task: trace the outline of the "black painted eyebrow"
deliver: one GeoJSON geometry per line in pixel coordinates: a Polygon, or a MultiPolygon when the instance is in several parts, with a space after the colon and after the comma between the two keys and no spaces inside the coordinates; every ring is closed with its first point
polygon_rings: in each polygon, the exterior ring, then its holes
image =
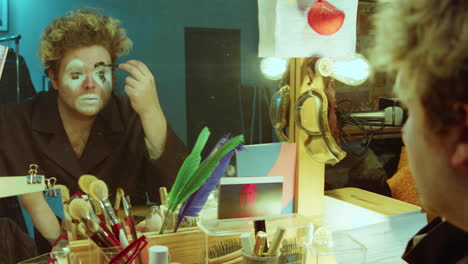
{"type": "Polygon", "coordinates": [[[100,61],[102,62],[99,62],[95,63],[94,68],[97,68],[101,66],[106,67],[110,67],[114,68],[118,66],[117,65],[109,64],[105,64],[107,63],[100,61]]]}

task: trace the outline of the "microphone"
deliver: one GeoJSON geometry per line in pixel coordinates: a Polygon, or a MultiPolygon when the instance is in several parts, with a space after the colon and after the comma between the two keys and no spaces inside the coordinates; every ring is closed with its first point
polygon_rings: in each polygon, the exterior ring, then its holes
{"type": "Polygon", "coordinates": [[[378,121],[382,122],[386,125],[397,126],[401,126],[403,122],[404,112],[402,108],[393,106],[392,107],[388,107],[381,111],[366,112],[362,112],[350,113],[350,117],[368,122],[369,121],[378,121]]]}

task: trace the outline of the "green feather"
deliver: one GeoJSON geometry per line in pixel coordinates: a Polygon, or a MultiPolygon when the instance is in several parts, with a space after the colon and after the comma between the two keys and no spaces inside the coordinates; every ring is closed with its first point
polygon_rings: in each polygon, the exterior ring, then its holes
{"type": "Polygon", "coordinates": [[[176,179],[173,185],[169,194],[168,199],[169,204],[171,204],[175,201],[175,197],[179,196],[180,193],[187,182],[195,172],[199,168],[201,160],[201,153],[210,135],[209,129],[206,126],[200,133],[194,146],[191,153],[187,156],[178,172],[176,179]]]}
{"type": "Polygon", "coordinates": [[[208,128],[204,128],[200,134],[192,151],[182,165],[179,171],[175,182],[170,192],[168,199],[168,209],[165,215],[160,233],[163,234],[165,230],[169,220],[179,205],[186,201],[188,197],[200,188],[218,166],[222,158],[244,141],[244,137],[242,134],[231,139],[220,148],[207,160],[200,165],[201,159],[201,152],[203,149],[210,134],[208,128]]]}
{"type": "Polygon", "coordinates": [[[177,206],[183,203],[193,193],[200,188],[207,179],[213,172],[219,164],[222,158],[244,141],[243,135],[240,135],[233,138],[226,143],[219,149],[215,153],[215,154],[202,164],[188,180],[181,190],[177,195],[174,200],[170,201],[169,206],[169,211],[173,211],[176,210],[177,206]]]}

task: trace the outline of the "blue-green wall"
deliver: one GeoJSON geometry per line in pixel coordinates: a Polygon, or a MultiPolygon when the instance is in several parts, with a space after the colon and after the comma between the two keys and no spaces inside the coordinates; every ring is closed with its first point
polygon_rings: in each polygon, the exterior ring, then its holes
{"type": "MultiPolygon", "coordinates": [[[[37,90],[42,89],[42,82],[43,70],[37,55],[37,49],[42,30],[55,18],[73,9],[81,7],[94,7],[103,9],[104,13],[119,18],[127,31],[129,36],[134,42],[133,50],[123,60],[130,58],[140,60],[146,63],[155,75],[157,82],[157,87],[161,102],[167,118],[177,134],[186,141],[185,61],[184,48],[184,27],[198,27],[240,29],[241,33],[241,85],[275,87],[275,83],[267,80],[261,75],[257,55],[258,39],[257,0],[251,0],[76,0],[9,0],[9,33],[0,32],[0,37],[10,35],[21,34],[20,53],[25,58],[30,70],[32,79],[37,90]]],[[[118,77],[116,89],[121,91],[123,74],[118,77]]]]}

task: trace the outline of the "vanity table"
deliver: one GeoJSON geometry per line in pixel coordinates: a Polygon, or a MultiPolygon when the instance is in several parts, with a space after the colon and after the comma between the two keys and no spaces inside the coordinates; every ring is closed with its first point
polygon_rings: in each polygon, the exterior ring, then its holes
{"type": "MultiPolygon", "coordinates": [[[[273,227],[279,222],[286,224],[293,224],[297,230],[297,234],[305,232],[310,229],[302,229],[309,223],[313,224],[315,230],[322,226],[328,226],[342,229],[366,247],[367,263],[378,263],[378,261],[387,261],[383,263],[404,263],[400,257],[410,237],[426,224],[426,215],[420,212],[420,208],[416,206],[387,197],[355,188],[344,188],[326,192],[323,198],[323,217],[284,216],[279,219],[267,220],[267,225],[273,227]]],[[[148,247],[154,245],[168,246],[172,262],[187,263],[203,263],[207,253],[207,249],[225,241],[236,238],[243,232],[248,232],[252,225],[251,220],[236,219],[232,221],[217,220],[199,223],[199,227],[184,228],[175,233],[159,234],[154,232],[144,233],[149,243],[148,247]]],[[[71,241],[70,245],[75,255],[93,256],[102,255],[101,251],[89,240],[71,241]]],[[[142,253],[143,261],[147,261],[147,253],[145,249],[142,253]]]]}

